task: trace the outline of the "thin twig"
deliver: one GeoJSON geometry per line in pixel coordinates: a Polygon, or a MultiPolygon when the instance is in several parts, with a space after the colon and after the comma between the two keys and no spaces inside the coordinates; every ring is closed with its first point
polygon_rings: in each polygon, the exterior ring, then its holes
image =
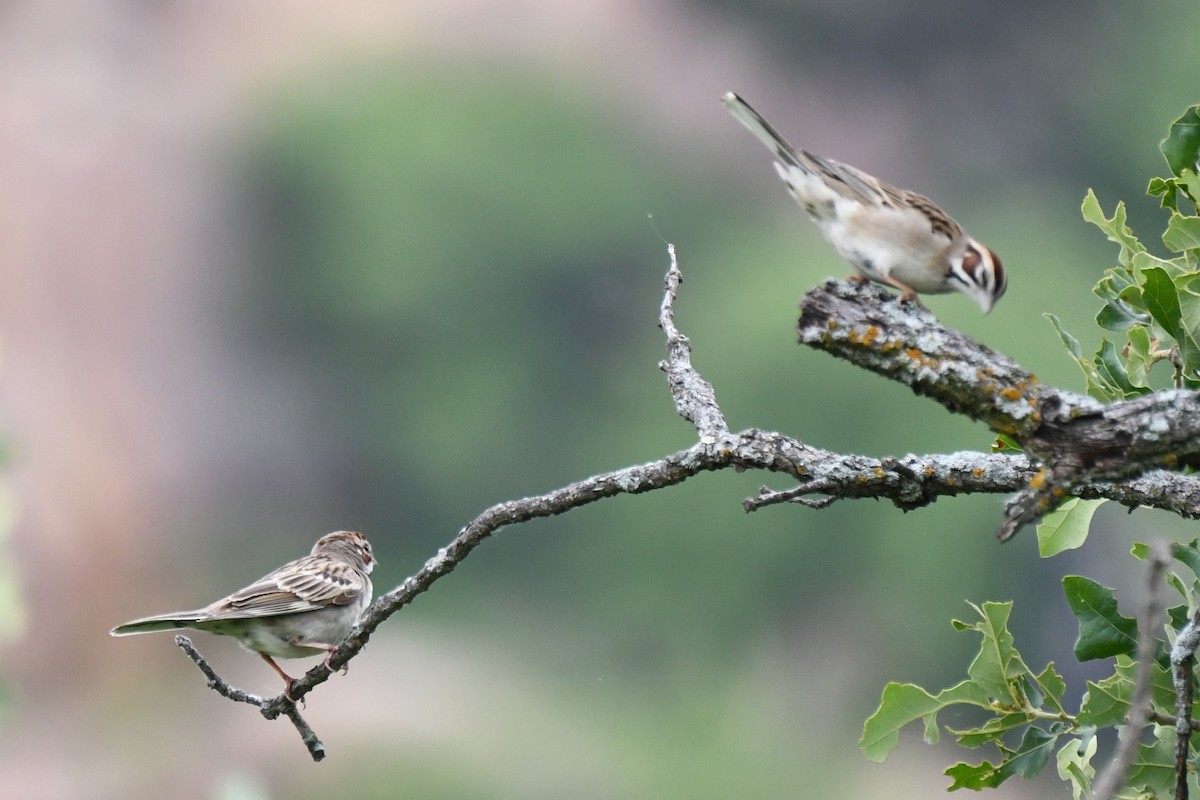
{"type": "MultiPolygon", "coordinates": [[[[1179,717],[1156,711],[1151,715],[1151,720],[1156,724],[1174,728],[1179,725],[1179,717]]],[[[1200,732],[1200,720],[1192,719],[1188,719],[1188,724],[1192,732],[1200,732]]]]}
{"type": "Polygon", "coordinates": [[[827,481],[806,482],[787,490],[775,491],[766,486],[760,487],[758,495],[747,498],[743,501],[743,510],[749,512],[757,510],[762,507],[784,503],[793,503],[800,504],[813,509],[819,509],[827,507],[842,498],[835,494],[828,494],[829,489],[833,488],[827,481]],[[810,498],[806,495],[824,493],[820,498],[810,498]]]}
{"type": "Polygon", "coordinates": [[[1134,682],[1126,729],[1111,760],[1095,782],[1092,800],[1111,800],[1123,786],[1140,744],[1141,733],[1152,717],[1150,677],[1155,664],[1157,641],[1156,630],[1161,623],[1162,604],[1160,594],[1163,573],[1169,565],[1171,558],[1169,549],[1163,541],[1152,544],[1148,561],[1146,584],[1146,599],[1138,626],[1138,641],[1134,682]]]}
{"type": "Polygon", "coordinates": [[[208,679],[208,686],[228,699],[257,706],[268,719],[273,719],[281,714],[289,718],[299,733],[304,744],[314,761],[320,762],[326,755],[324,745],[301,715],[295,703],[287,702],[269,714],[267,710],[271,703],[263,698],[232,686],[222,679],[192,644],[186,636],[176,635],[175,642],[198,667],[208,679]]]}
{"type": "Polygon", "coordinates": [[[1188,800],[1188,776],[1187,763],[1192,730],[1200,730],[1191,716],[1194,688],[1195,653],[1200,645],[1200,609],[1189,622],[1179,633],[1171,652],[1172,675],[1176,698],[1176,716],[1174,723],[1176,734],[1175,771],[1176,781],[1175,800],[1188,800]]]}
{"type": "Polygon", "coordinates": [[[720,435],[728,432],[727,424],[716,400],[713,386],[691,366],[691,341],[677,329],[674,323],[674,304],[682,278],[673,244],[667,244],[670,265],[665,277],[665,288],[660,310],[659,325],[666,337],[667,358],[658,365],[667,374],[669,388],[679,415],[693,423],[703,443],[714,444],[720,435]]]}

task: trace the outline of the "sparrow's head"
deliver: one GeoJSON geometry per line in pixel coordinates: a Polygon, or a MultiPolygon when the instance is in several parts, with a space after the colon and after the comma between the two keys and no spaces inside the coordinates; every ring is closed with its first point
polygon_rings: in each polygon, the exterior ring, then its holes
{"type": "Polygon", "coordinates": [[[999,257],[992,250],[973,239],[968,239],[961,257],[951,259],[949,277],[954,288],[972,298],[980,307],[986,315],[1005,292],[1007,287],[1006,276],[999,257]]]}
{"type": "Polygon", "coordinates": [[[337,531],[323,536],[314,544],[312,555],[339,553],[358,563],[363,572],[370,574],[376,562],[371,545],[362,533],[355,531],[337,531]]]}

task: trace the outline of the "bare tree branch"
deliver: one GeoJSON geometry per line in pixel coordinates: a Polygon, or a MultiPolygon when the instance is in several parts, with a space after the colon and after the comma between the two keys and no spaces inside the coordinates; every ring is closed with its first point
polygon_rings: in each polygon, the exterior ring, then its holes
{"type": "MultiPolygon", "coordinates": [[[[1148,561],[1146,584],[1146,598],[1138,629],[1137,661],[1126,729],[1111,760],[1094,784],[1092,800],[1111,800],[1123,786],[1140,744],[1141,733],[1152,717],[1150,676],[1154,666],[1157,637],[1155,632],[1161,623],[1162,604],[1160,594],[1163,572],[1170,566],[1171,553],[1163,541],[1152,544],[1148,561]]],[[[1186,800],[1186,789],[1184,797],[1176,800],[1186,800]]]]}
{"type": "MultiPolygon", "coordinates": [[[[1156,711],[1151,715],[1151,720],[1157,724],[1172,727],[1179,725],[1179,717],[1156,711]]],[[[1188,724],[1192,732],[1200,732],[1200,721],[1193,719],[1189,719],[1188,724]]]]}
{"type": "Polygon", "coordinates": [[[669,389],[679,415],[694,424],[702,443],[711,443],[720,435],[728,432],[727,424],[715,398],[715,392],[710,382],[703,378],[690,364],[691,342],[674,326],[674,304],[682,277],[678,264],[674,244],[667,244],[670,264],[665,280],[665,289],[660,311],[659,326],[666,336],[667,358],[658,365],[667,375],[669,389]]]}
{"type": "Polygon", "coordinates": [[[1188,778],[1187,761],[1192,730],[1200,730],[1191,713],[1193,703],[1195,655],[1200,645],[1200,611],[1197,611],[1189,622],[1179,633],[1171,652],[1172,675],[1176,698],[1176,716],[1173,722],[1176,734],[1175,770],[1176,778],[1175,800],[1188,800],[1188,778]]]}
{"type": "Polygon", "coordinates": [[[1165,391],[1104,405],[1088,397],[1046,386],[1006,357],[941,324],[927,311],[914,310],[881,288],[848,281],[830,281],[810,291],[802,302],[798,328],[800,341],[911,387],[916,393],[933,398],[952,411],[982,421],[994,431],[1014,437],[1040,466],[1025,488],[1009,501],[999,535],[1002,540],[1009,538],[1023,525],[1038,519],[1085,482],[1120,481],[1163,468],[1175,470],[1200,464],[1200,394],[1188,390],[1165,391]]]}
{"type": "Polygon", "coordinates": [[[228,699],[257,706],[268,719],[274,719],[281,713],[289,718],[299,733],[303,743],[314,761],[319,762],[325,758],[325,750],[323,744],[300,714],[296,704],[288,703],[276,713],[267,713],[268,702],[263,698],[233,687],[219,677],[215,671],[195,648],[186,636],[178,635],[174,637],[176,643],[207,677],[209,687],[228,699]]]}
{"type": "Polygon", "coordinates": [[[1064,392],[1040,384],[1035,377],[1006,356],[980,344],[962,333],[945,327],[929,312],[899,301],[896,296],[873,284],[832,280],[810,290],[801,301],[798,328],[800,342],[911,387],[915,393],[936,400],[951,411],[984,422],[991,430],[1025,441],[1037,431],[1047,415],[1062,407],[1066,413],[1099,413],[1101,405],[1088,397],[1064,392]]]}
{"type": "MultiPolygon", "coordinates": [[[[1009,493],[1031,486],[1044,467],[1023,454],[965,452],[880,458],[827,451],[780,433],[755,429],[730,433],[711,384],[691,365],[691,342],[674,325],[674,305],[682,279],[673,245],[658,322],[666,338],[666,358],[660,363],[678,414],[693,425],[699,438],[695,445],[654,461],[595,475],[543,494],[499,503],[483,511],[403,583],[378,598],[326,664],[316,665],[290,687],[297,701],[359,653],[382,623],[450,572],[486,539],[506,527],[537,518],[555,516],[608,497],[647,492],[678,484],[699,473],[730,468],[764,470],[800,481],[796,486],[779,492],[766,488],[743,502],[747,511],[785,502],[820,509],[842,499],[883,498],[905,511],[922,507],[942,496],[966,493],[1009,493]]],[[[876,289],[834,282],[809,294],[801,324],[803,338],[806,321],[829,333],[823,348],[842,353],[873,353],[863,365],[894,378],[907,371],[913,389],[934,396],[947,384],[942,400],[950,409],[975,416],[1030,442],[1046,429],[1046,418],[1102,416],[1108,411],[1089,399],[1041,386],[1011,361],[938,324],[927,312],[909,312],[876,289]],[[907,353],[897,337],[905,329],[920,332],[907,353]],[[831,297],[819,324],[810,298],[831,297]]],[[[1079,497],[1111,499],[1132,508],[1143,505],[1167,509],[1187,517],[1200,517],[1200,479],[1158,469],[1124,480],[1083,476],[1062,490],[1079,497]]],[[[265,701],[226,685],[188,645],[185,649],[207,675],[212,687],[231,699],[258,705],[268,719],[286,715],[293,721],[315,759],[325,750],[284,694],[265,701]]]]}

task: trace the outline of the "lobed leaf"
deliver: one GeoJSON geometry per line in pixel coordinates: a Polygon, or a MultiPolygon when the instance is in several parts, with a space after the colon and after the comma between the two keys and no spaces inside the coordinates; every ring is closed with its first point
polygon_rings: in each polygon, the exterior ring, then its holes
{"type": "Polygon", "coordinates": [[[1174,252],[1182,253],[1188,250],[1200,249],[1200,217],[1194,216],[1184,216],[1177,213],[1171,215],[1162,238],[1164,245],[1174,252]]]}
{"type": "Polygon", "coordinates": [[[1079,342],[1062,327],[1061,322],[1056,315],[1048,313],[1043,315],[1054,327],[1064,345],[1084,373],[1088,394],[1094,398],[1106,403],[1120,396],[1119,391],[1116,387],[1109,384],[1097,371],[1093,363],[1087,359],[1083,358],[1079,342]]]}
{"type": "Polygon", "coordinates": [[[986,761],[978,765],[959,763],[946,770],[944,774],[954,779],[947,791],[952,791],[962,788],[977,790],[997,787],[1014,775],[1031,778],[1039,774],[1048,762],[1052,749],[1058,740],[1058,735],[1032,726],[1026,732],[1017,748],[1010,751],[1005,751],[1006,757],[1000,764],[994,765],[986,761]]]}
{"type": "Polygon", "coordinates": [[[1068,576],[1063,578],[1063,587],[1070,607],[1079,622],[1079,634],[1075,646],[1075,655],[1081,661],[1095,660],[1135,652],[1137,642],[1137,621],[1119,614],[1113,590],[1082,576],[1068,576]]]}
{"type": "Polygon", "coordinates": [[[898,743],[899,730],[911,722],[922,719],[926,722],[925,732],[927,741],[937,742],[936,714],[948,705],[962,703],[988,708],[990,701],[986,693],[972,681],[964,681],[933,696],[917,685],[892,682],[884,687],[879,708],[867,719],[859,744],[867,758],[876,762],[883,762],[898,743]]]}
{"type": "Polygon", "coordinates": [[[1057,767],[1059,777],[1071,783],[1073,800],[1080,800],[1085,796],[1090,796],[1096,769],[1090,763],[1097,750],[1098,740],[1093,734],[1082,738],[1068,740],[1059,750],[1056,757],[1057,767]]]}
{"type": "Polygon", "coordinates": [[[965,747],[973,749],[990,742],[999,743],[1005,733],[1029,724],[1029,719],[1025,713],[1012,713],[994,717],[981,726],[967,729],[955,729],[947,726],[947,732],[956,737],[957,743],[965,747]]]}
{"type": "Polygon", "coordinates": [[[947,769],[943,774],[954,779],[946,791],[953,791],[964,788],[977,791],[987,788],[994,788],[1000,785],[1008,776],[1001,774],[999,766],[986,761],[978,765],[972,765],[960,762],[947,769]]]}
{"type": "Polygon", "coordinates": [[[1200,106],[1192,106],[1171,124],[1167,137],[1160,143],[1160,149],[1174,175],[1181,176],[1185,170],[1197,172],[1200,161],[1200,106]]]}
{"type": "Polygon", "coordinates": [[[986,602],[975,610],[980,612],[981,620],[972,627],[983,636],[979,652],[968,668],[968,674],[975,683],[992,698],[1012,701],[1011,680],[1030,672],[1014,646],[1012,633],[1006,627],[1012,608],[1011,602],[986,602]]]}
{"type": "Polygon", "coordinates": [[[1076,719],[1077,725],[1101,728],[1110,727],[1121,724],[1128,715],[1134,682],[1127,676],[1115,674],[1097,682],[1088,681],[1086,692],[1076,719]]]}
{"type": "Polygon", "coordinates": [[[1046,694],[1047,699],[1051,700],[1056,710],[1062,711],[1061,701],[1066,689],[1065,680],[1057,671],[1053,662],[1050,662],[1036,678],[1037,682],[1046,694]]]}
{"type": "MultiPolygon", "coordinates": [[[[1155,739],[1152,743],[1140,746],[1126,780],[1126,786],[1133,789],[1148,790],[1164,797],[1172,797],[1174,792],[1174,751],[1175,735],[1172,729],[1156,725],[1153,730],[1155,739]]],[[[1126,731],[1125,735],[1137,735],[1137,732],[1126,731]]]]}

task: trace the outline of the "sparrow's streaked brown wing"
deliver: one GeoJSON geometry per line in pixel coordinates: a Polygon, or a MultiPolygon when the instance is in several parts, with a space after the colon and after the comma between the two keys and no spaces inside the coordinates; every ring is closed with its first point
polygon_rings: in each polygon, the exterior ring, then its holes
{"type": "Polygon", "coordinates": [[[270,616],[317,610],[330,605],[349,605],[359,598],[366,589],[367,583],[363,575],[349,563],[322,555],[305,557],[262,578],[210,607],[207,619],[232,619],[270,616]]]}

